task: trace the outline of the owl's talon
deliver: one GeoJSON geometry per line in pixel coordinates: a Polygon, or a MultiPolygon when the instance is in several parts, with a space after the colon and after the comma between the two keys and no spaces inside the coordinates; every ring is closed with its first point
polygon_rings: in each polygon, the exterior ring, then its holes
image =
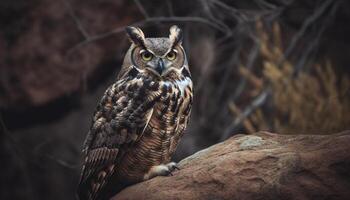
{"type": "Polygon", "coordinates": [[[148,173],[144,175],[144,180],[147,180],[157,176],[173,176],[173,173],[172,173],[175,169],[179,170],[177,163],[173,162],[171,162],[165,165],[160,165],[154,166],[150,169],[148,173]]]}
{"type": "Polygon", "coordinates": [[[174,171],[176,169],[180,170],[179,169],[177,165],[177,163],[173,162],[171,162],[166,165],[169,169],[170,171],[174,171]]]}

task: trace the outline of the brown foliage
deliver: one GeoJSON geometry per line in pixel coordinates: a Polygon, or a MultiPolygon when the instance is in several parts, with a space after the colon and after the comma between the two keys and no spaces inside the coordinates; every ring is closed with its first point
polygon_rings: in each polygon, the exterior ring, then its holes
{"type": "Polygon", "coordinates": [[[272,108],[267,111],[261,108],[256,110],[249,118],[244,120],[243,124],[246,130],[250,132],[254,132],[254,127],[259,130],[270,129],[277,132],[286,134],[298,132],[301,133],[327,133],[344,130],[349,128],[350,120],[350,98],[349,91],[350,81],[347,76],[337,74],[329,61],[324,65],[313,64],[308,71],[301,71],[297,74],[295,67],[291,61],[284,58],[279,24],[275,23],[272,28],[272,35],[271,37],[259,21],[257,25],[257,29],[260,41],[260,51],[262,58],[261,60],[263,69],[260,77],[247,70],[243,67],[240,67],[240,72],[250,83],[254,88],[251,93],[254,96],[262,92],[263,88],[269,88],[271,93],[271,97],[268,103],[272,108]]]}

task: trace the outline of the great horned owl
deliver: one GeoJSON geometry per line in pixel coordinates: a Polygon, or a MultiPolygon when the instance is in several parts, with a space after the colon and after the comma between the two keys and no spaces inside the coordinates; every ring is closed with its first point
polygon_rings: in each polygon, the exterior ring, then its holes
{"type": "Polygon", "coordinates": [[[182,30],[176,26],[171,26],[169,38],[146,38],[140,28],[126,27],[127,35],[132,43],[124,59],[124,63],[115,83],[107,89],[99,103],[93,117],[91,128],[86,138],[83,151],[85,159],[78,191],[79,196],[81,200],[107,199],[112,195],[128,185],[150,179],[156,176],[164,176],[168,175],[177,168],[176,164],[170,160],[187,125],[191,110],[193,90],[190,72],[184,49],[182,45],[182,30]]]}

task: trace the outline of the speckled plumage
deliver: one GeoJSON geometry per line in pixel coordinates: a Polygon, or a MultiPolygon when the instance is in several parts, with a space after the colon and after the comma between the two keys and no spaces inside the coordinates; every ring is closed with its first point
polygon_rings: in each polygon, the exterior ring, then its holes
{"type": "Polygon", "coordinates": [[[85,156],[85,162],[83,168],[78,192],[80,199],[107,199],[114,193],[126,186],[135,183],[160,175],[167,175],[176,166],[171,162],[171,156],[175,151],[178,143],[183,134],[188,122],[191,109],[193,95],[191,78],[184,50],[181,44],[181,30],[173,25],[169,38],[145,38],[141,30],[137,28],[129,28],[127,31],[132,44],[125,57],[123,66],[118,76],[117,81],[108,88],[100,101],[94,114],[92,125],[85,142],[83,151],[85,156]],[[153,53],[155,61],[146,62],[138,57],[138,51],[142,52],[146,49],[153,53]],[[175,60],[170,61],[166,56],[171,51],[178,52],[175,60]],[[162,73],[158,74],[152,67],[153,62],[158,63],[157,67],[162,66],[163,61],[162,73]]]}

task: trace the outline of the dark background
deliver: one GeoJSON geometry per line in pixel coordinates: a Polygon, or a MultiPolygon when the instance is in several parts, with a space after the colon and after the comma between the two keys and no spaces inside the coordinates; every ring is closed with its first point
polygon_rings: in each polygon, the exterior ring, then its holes
{"type": "Polygon", "coordinates": [[[184,30],[184,46],[187,52],[195,87],[194,106],[190,124],[174,158],[177,161],[199,150],[224,140],[234,134],[268,130],[283,134],[330,134],[350,128],[349,70],[350,54],[350,5],[348,1],[332,0],[256,0],[252,1],[234,0],[155,1],[97,0],[92,1],[66,0],[53,1],[45,0],[1,0],[0,5],[0,107],[1,111],[0,182],[0,199],[73,199],[79,176],[82,143],[89,128],[92,114],[99,99],[107,87],[114,81],[129,43],[124,32],[125,25],[141,26],[147,37],[167,37],[169,27],[175,23],[184,30]]]}

